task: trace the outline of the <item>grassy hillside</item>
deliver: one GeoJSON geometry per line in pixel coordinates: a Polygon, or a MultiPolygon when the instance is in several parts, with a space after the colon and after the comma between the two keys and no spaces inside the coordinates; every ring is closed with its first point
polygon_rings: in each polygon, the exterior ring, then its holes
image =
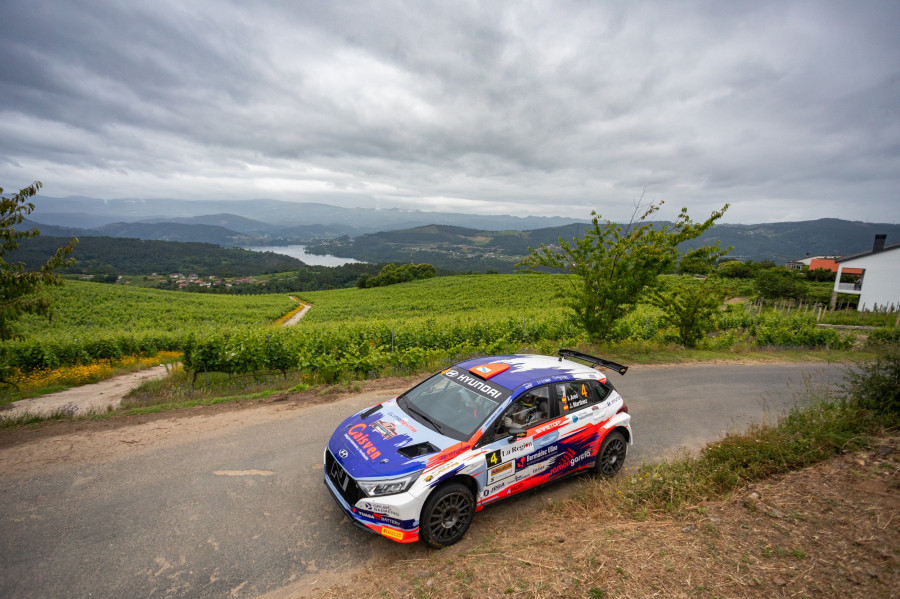
{"type": "MultiPolygon", "coordinates": [[[[64,273],[113,273],[121,275],[148,274],[154,272],[169,274],[179,272],[185,274],[193,273],[223,277],[238,277],[296,270],[304,266],[303,262],[295,258],[269,252],[257,252],[236,248],[227,249],[210,243],[173,242],[107,237],[85,237],[80,239],[73,255],[76,259],[76,266],[60,270],[64,273]]],[[[68,242],[68,238],[43,236],[24,240],[18,250],[9,253],[6,257],[8,262],[23,261],[29,270],[38,269],[57,249],[68,242]]]]}
{"type": "Polygon", "coordinates": [[[224,327],[247,326],[268,326],[297,305],[288,295],[232,296],[201,295],[74,281],[67,281],[63,286],[51,289],[49,295],[53,298],[55,314],[52,320],[28,316],[22,320],[22,332],[26,340],[79,339],[84,340],[101,336],[160,334],[180,334],[197,330],[218,330],[224,327]]]}
{"type": "Polygon", "coordinates": [[[455,321],[472,320],[487,322],[509,318],[563,318],[564,306],[556,291],[567,282],[563,276],[525,275],[463,275],[422,280],[400,285],[367,289],[350,289],[302,293],[298,296],[315,307],[302,322],[303,326],[326,324],[348,325],[363,322],[396,320],[402,322],[451,319],[455,321]]]}

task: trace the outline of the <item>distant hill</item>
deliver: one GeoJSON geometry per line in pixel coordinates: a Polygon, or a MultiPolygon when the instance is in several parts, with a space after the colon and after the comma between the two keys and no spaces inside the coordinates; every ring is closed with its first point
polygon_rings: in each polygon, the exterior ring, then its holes
{"type": "Polygon", "coordinates": [[[120,199],[106,200],[76,196],[61,198],[38,196],[34,201],[35,209],[30,218],[36,222],[59,226],[72,226],[91,229],[118,222],[162,221],[186,224],[210,224],[257,236],[280,237],[291,234],[289,229],[301,227],[304,234],[321,232],[321,238],[333,237],[333,233],[355,235],[386,230],[411,228],[431,224],[470,226],[474,223],[485,229],[501,230],[505,229],[526,230],[563,225],[577,218],[497,215],[475,215],[456,212],[448,213],[413,210],[367,208],[347,208],[321,203],[305,203],[257,199],[242,201],[196,201],[177,199],[120,199]],[[239,217],[246,220],[240,221],[230,217],[239,217]],[[248,219],[260,225],[247,223],[248,219]]]}
{"type": "Polygon", "coordinates": [[[692,249],[721,238],[721,247],[735,246],[729,257],[738,260],[772,260],[778,263],[802,259],[809,255],[849,255],[871,249],[876,234],[887,234],[888,243],[900,241],[900,224],[872,223],[827,218],[811,221],[785,222],[748,225],[723,224],[712,227],[706,234],[682,245],[681,249],[692,249]]]}
{"type": "MultiPolygon", "coordinates": [[[[363,235],[355,238],[346,237],[309,246],[306,251],[380,262],[429,262],[437,267],[461,271],[494,269],[500,272],[512,272],[515,264],[527,254],[528,248],[557,243],[560,236],[565,240],[583,236],[586,226],[582,222],[564,226],[526,231],[491,231],[436,225],[363,235]]],[[[821,219],[814,221],[744,225],[716,225],[700,238],[685,243],[679,248],[684,251],[719,240],[722,247],[735,246],[728,258],[745,261],[773,260],[778,263],[801,259],[809,255],[849,255],[871,248],[876,233],[888,234],[888,242],[900,240],[900,225],[865,223],[832,219],[821,219]]],[[[665,223],[652,223],[657,227],[665,223]]]]}
{"type": "MultiPolygon", "coordinates": [[[[148,274],[153,272],[169,274],[173,273],[211,275],[222,277],[239,277],[296,270],[305,266],[303,262],[295,258],[269,252],[256,252],[240,249],[228,249],[211,243],[181,242],[104,237],[81,237],[73,255],[76,259],[76,267],[60,271],[66,273],[105,273],[123,275],[148,274]]],[[[39,268],[58,248],[67,243],[70,237],[56,237],[43,235],[22,241],[19,249],[6,255],[7,262],[21,261],[31,270],[39,268]]]]}

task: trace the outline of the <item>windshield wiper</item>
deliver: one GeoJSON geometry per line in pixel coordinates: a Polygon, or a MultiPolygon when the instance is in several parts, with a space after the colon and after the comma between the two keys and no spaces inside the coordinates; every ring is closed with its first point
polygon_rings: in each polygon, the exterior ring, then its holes
{"type": "Polygon", "coordinates": [[[443,427],[424,413],[419,410],[414,405],[407,401],[404,405],[413,415],[429,424],[439,433],[443,434],[443,427]]]}

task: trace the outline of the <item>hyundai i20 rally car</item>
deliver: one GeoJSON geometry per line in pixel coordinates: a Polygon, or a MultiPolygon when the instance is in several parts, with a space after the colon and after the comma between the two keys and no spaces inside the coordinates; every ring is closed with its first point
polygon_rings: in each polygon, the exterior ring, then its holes
{"type": "Polygon", "coordinates": [[[422,541],[434,547],[449,546],[463,538],[476,512],[496,501],[572,473],[591,468],[603,476],[613,476],[621,469],[628,447],[633,441],[627,405],[604,374],[596,369],[566,358],[576,359],[624,374],[628,367],[569,350],[560,350],[558,358],[535,355],[506,355],[466,360],[438,373],[394,399],[378,404],[346,419],[333,434],[324,453],[324,481],[336,501],[354,524],[399,542],[422,541]]]}

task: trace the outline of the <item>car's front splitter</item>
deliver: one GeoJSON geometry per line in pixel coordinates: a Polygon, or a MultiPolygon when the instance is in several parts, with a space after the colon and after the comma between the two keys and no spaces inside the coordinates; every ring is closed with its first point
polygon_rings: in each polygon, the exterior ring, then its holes
{"type": "Polygon", "coordinates": [[[353,525],[357,527],[401,543],[411,543],[419,540],[419,528],[414,522],[410,528],[400,528],[405,523],[388,516],[351,506],[342,498],[329,478],[325,475],[324,482],[334,500],[348,517],[353,525]]]}

